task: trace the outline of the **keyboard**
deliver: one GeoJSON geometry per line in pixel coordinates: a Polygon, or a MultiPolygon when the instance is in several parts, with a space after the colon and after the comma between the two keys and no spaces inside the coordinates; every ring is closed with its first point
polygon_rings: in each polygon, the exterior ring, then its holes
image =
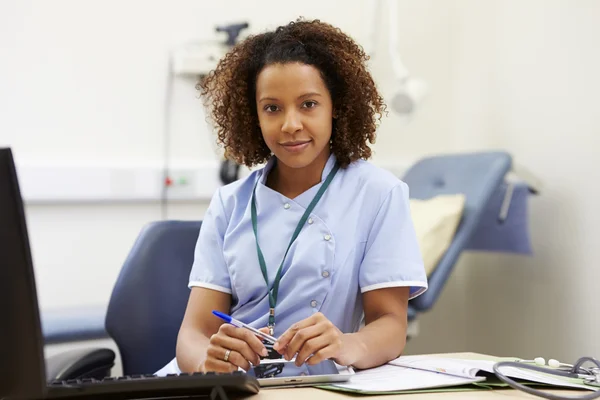
{"type": "Polygon", "coordinates": [[[193,373],[171,374],[164,377],[149,374],[145,375],[135,375],[116,377],[108,377],[101,379],[87,378],[62,381],[54,381],[48,384],[48,392],[46,398],[50,399],[76,397],[84,397],[88,399],[122,399],[182,396],[193,396],[212,395],[219,399],[222,392],[226,394],[254,394],[259,392],[259,382],[253,377],[241,371],[231,373],[193,373]]]}

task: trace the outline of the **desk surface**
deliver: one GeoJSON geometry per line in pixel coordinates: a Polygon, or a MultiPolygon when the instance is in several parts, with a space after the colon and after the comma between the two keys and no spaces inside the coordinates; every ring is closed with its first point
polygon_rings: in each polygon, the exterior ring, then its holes
{"type": "MultiPolygon", "coordinates": [[[[251,400],[279,400],[283,398],[286,400],[347,400],[351,398],[355,399],[378,398],[379,400],[408,399],[432,399],[442,398],[446,400],[471,399],[507,399],[520,398],[535,399],[536,397],[520,391],[509,388],[505,388],[492,390],[486,390],[443,392],[408,394],[398,394],[366,395],[340,392],[322,389],[312,388],[307,387],[305,388],[292,388],[274,389],[262,388],[258,394],[245,398],[251,400]]],[[[449,353],[431,355],[438,357],[461,358],[480,358],[486,356],[474,353],[449,353]]],[[[554,394],[574,397],[582,395],[589,392],[581,390],[543,390],[546,392],[550,392],[554,394]]]]}
{"type": "MultiPolygon", "coordinates": [[[[289,388],[285,389],[263,389],[257,394],[246,398],[250,400],[328,400],[371,399],[376,398],[383,400],[403,399],[407,400],[434,399],[442,398],[444,400],[475,399],[535,399],[535,397],[520,391],[509,389],[483,390],[455,392],[442,392],[428,393],[408,394],[374,395],[370,396],[357,394],[346,394],[322,389],[310,388],[289,388]]],[[[588,393],[581,390],[544,390],[554,394],[574,397],[588,393]]]]}

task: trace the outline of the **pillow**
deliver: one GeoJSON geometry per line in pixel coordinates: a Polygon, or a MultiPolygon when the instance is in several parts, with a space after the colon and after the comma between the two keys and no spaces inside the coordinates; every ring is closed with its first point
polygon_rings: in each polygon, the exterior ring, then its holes
{"type": "Polygon", "coordinates": [[[410,199],[410,204],[411,214],[415,228],[416,233],[427,276],[431,274],[446,251],[451,243],[463,213],[465,201],[465,196],[462,194],[455,194],[451,195],[440,195],[427,200],[410,199]]]}

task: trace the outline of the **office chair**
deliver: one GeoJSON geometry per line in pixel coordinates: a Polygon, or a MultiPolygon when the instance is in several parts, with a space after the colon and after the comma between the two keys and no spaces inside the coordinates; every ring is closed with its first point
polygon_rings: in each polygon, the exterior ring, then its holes
{"type": "MultiPolygon", "coordinates": [[[[133,246],[123,266],[112,292],[105,320],[106,333],[115,341],[121,356],[123,375],[131,375],[153,373],[159,369],[175,357],[176,340],[190,293],[186,290],[193,261],[195,246],[201,225],[201,221],[160,221],[151,223],[143,228],[133,246]]],[[[58,355],[47,360],[49,374],[48,379],[74,379],[86,374],[86,370],[106,366],[94,376],[109,374],[115,357],[111,349],[80,349],[58,355]]]]}
{"type": "Polygon", "coordinates": [[[151,373],[159,369],[175,357],[176,340],[186,307],[189,295],[187,288],[201,222],[197,221],[162,221],[148,224],[140,234],[125,262],[111,295],[106,317],[106,330],[116,343],[120,353],[125,375],[151,373]]]}
{"type": "MultiPolygon", "coordinates": [[[[192,221],[158,221],[150,224],[143,229],[126,260],[112,293],[106,317],[106,330],[116,343],[121,355],[124,375],[152,373],[161,368],[175,356],[176,339],[190,293],[186,289],[193,260],[194,250],[201,223],[192,221]]],[[[442,194],[463,193],[466,197],[464,213],[452,242],[429,277],[429,287],[427,291],[409,303],[408,320],[413,323],[418,315],[432,308],[440,294],[461,252],[466,248],[473,233],[477,227],[487,203],[510,169],[512,162],[509,154],[502,152],[477,153],[435,156],[422,159],[409,169],[402,179],[409,185],[411,198],[425,199],[442,194]]],[[[78,369],[68,367],[68,360],[61,360],[66,366],[54,369],[62,371],[61,379],[75,379],[85,363],[80,352],[71,361],[78,369]]],[[[100,355],[92,353],[97,359],[100,355]]]]}
{"type": "Polygon", "coordinates": [[[428,290],[418,297],[409,302],[409,320],[415,319],[419,313],[426,312],[432,308],[442,291],[462,251],[466,249],[482,217],[487,204],[512,167],[512,158],[507,152],[480,152],[453,154],[427,157],[420,160],[407,171],[403,179],[409,186],[411,198],[420,199],[428,199],[438,195],[447,194],[464,194],[466,198],[463,214],[452,241],[448,248],[428,278],[428,290]]]}

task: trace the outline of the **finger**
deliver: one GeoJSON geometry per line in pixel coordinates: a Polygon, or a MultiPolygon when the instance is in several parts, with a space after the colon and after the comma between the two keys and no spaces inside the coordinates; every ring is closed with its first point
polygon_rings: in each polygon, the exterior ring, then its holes
{"type": "Polygon", "coordinates": [[[243,328],[238,328],[232,325],[228,325],[224,330],[227,335],[242,340],[248,344],[256,354],[266,355],[267,351],[261,339],[251,331],[243,328]]]}
{"type": "Polygon", "coordinates": [[[337,350],[335,346],[328,346],[324,348],[323,348],[315,353],[307,360],[306,359],[306,364],[310,365],[314,365],[319,363],[327,359],[333,358],[336,353],[337,350]]]}
{"type": "Polygon", "coordinates": [[[233,365],[237,369],[238,366],[231,363],[231,357],[234,352],[233,350],[230,351],[228,360],[225,362],[225,355],[228,349],[220,346],[210,344],[206,350],[206,356],[205,366],[208,362],[211,366],[216,366],[220,368],[219,370],[224,371],[227,369],[227,371],[231,370],[233,365]],[[229,364],[226,366],[223,364],[229,364]]]}
{"type": "Polygon", "coordinates": [[[220,346],[210,346],[207,350],[207,354],[208,358],[215,362],[217,361],[229,364],[234,366],[233,370],[237,370],[239,366],[247,371],[250,367],[250,365],[246,359],[238,352],[234,350],[230,350],[227,360],[224,359],[227,354],[228,349],[220,346]]]}
{"type": "Polygon", "coordinates": [[[226,362],[211,357],[206,359],[204,366],[204,372],[213,372],[228,373],[235,372],[238,368],[234,365],[228,362],[226,362]]]}
{"type": "Polygon", "coordinates": [[[300,366],[312,355],[317,354],[321,350],[329,346],[331,341],[328,335],[321,335],[308,340],[302,345],[302,346],[297,353],[296,358],[295,365],[300,366]]]}
{"type": "Polygon", "coordinates": [[[322,316],[322,313],[317,313],[293,325],[282,334],[274,345],[273,348],[281,354],[283,349],[288,345],[290,341],[298,331],[304,328],[314,325],[319,321],[322,316]]]}
{"type": "Polygon", "coordinates": [[[219,347],[225,349],[219,354],[215,354],[215,357],[218,358],[223,359],[225,350],[227,349],[234,351],[238,353],[246,360],[257,366],[260,361],[259,356],[244,340],[233,337],[221,335],[215,339],[215,344],[219,347]]]}
{"type": "Polygon", "coordinates": [[[232,350],[227,361],[236,367],[236,371],[238,366],[239,367],[240,367],[246,371],[248,371],[251,367],[251,366],[248,360],[241,354],[234,350],[232,350]]]}
{"type": "MultiPolygon", "coordinates": [[[[232,325],[226,324],[221,327],[219,331],[224,333],[226,336],[240,340],[246,343],[254,354],[254,355],[258,361],[258,355],[266,356],[268,353],[266,348],[260,339],[254,334],[250,331],[246,329],[236,327],[232,325]]],[[[254,363],[252,358],[248,358],[248,360],[254,363]]],[[[245,356],[249,354],[241,353],[245,356]]],[[[242,349],[234,348],[239,351],[242,349]]]]}
{"type": "MultiPolygon", "coordinates": [[[[266,334],[270,335],[270,328],[266,327],[262,327],[264,328],[259,328],[258,330],[266,334]]],[[[257,337],[261,343],[262,343],[264,339],[262,337],[258,336],[257,337]]]]}
{"type": "Polygon", "coordinates": [[[237,366],[229,362],[226,362],[223,360],[226,350],[220,346],[216,346],[211,344],[207,349],[207,357],[204,363],[204,372],[232,372],[237,370],[237,366]]]}
{"type": "Polygon", "coordinates": [[[325,332],[325,326],[322,324],[317,324],[301,329],[295,333],[293,337],[288,344],[284,354],[287,361],[291,360],[305,343],[307,341],[321,335],[325,332]]]}

